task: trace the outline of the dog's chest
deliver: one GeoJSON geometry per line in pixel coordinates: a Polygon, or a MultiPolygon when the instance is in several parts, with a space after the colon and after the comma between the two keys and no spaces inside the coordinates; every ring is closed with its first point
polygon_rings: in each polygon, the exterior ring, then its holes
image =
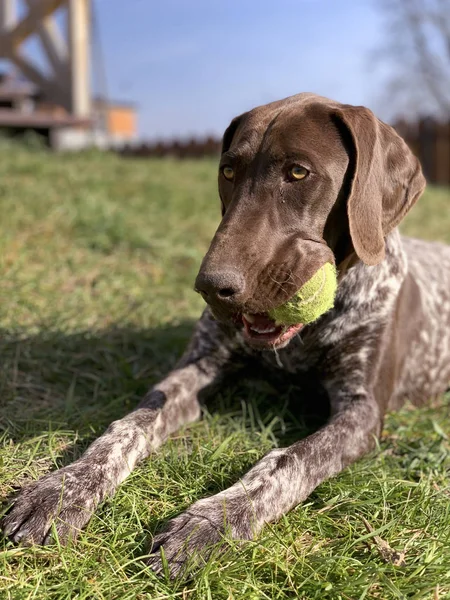
{"type": "Polygon", "coordinates": [[[317,364],[317,353],[312,350],[310,346],[307,347],[298,335],[290,342],[288,346],[276,351],[265,351],[257,352],[257,358],[262,365],[267,365],[269,368],[293,374],[305,374],[312,370],[317,364]]]}

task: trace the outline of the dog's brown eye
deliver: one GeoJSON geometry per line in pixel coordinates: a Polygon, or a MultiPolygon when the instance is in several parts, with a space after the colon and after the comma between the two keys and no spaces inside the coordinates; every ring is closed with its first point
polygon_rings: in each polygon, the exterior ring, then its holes
{"type": "Polygon", "coordinates": [[[222,169],[222,173],[224,177],[228,180],[232,180],[233,179],[235,174],[233,168],[229,166],[224,166],[222,169]]]}
{"type": "Polygon", "coordinates": [[[298,165],[295,165],[289,169],[289,175],[291,179],[296,180],[300,180],[305,178],[309,173],[307,169],[303,167],[298,165]]]}

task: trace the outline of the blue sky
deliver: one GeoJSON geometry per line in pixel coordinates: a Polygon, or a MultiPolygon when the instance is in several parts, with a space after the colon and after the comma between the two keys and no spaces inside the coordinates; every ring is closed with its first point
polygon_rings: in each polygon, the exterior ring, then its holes
{"type": "Polygon", "coordinates": [[[140,134],[145,137],[168,137],[178,135],[221,133],[232,117],[254,106],[302,91],[313,91],[345,102],[368,105],[377,111],[381,74],[371,63],[370,54],[382,41],[382,25],[375,0],[219,0],[95,0],[108,76],[108,92],[111,98],[136,102],[139,109],[140,134]]]}
{"type": "Polygon", "coordinates": [[[366,105],[378,110],[381,73],[371,63],[370,54],[382,41],[382,24],[374,0],[183,0],[95,0],[107,70],[108,92],[111,98],[136,102],[139,109],[139,132],[145,137],[162,137],[196,135],[222,132],[232,117],[254,106],[302,91],[312,91],[346,102],[366,105]]]}

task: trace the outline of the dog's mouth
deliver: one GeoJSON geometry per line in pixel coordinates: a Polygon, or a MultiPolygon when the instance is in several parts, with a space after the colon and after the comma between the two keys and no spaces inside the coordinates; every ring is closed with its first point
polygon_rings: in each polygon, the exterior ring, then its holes
{"type": "Polygon", "coordinates": [[[250,345],[256,348],[263,349],[277,349],[286,346],[289,342],[303,327],[301,323],[289,326],[283,325],[279,325],[265,313],[259,313],[255,314],[249,313],[243,313],[241,319],[244,326],[243,333],[245,341],[250,345]]]}

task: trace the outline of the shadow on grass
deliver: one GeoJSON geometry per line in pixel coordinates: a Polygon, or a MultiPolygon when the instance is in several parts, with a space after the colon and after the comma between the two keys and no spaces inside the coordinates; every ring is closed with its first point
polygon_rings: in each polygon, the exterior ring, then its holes
{"type": "Polygon", "coordinates": [[[0,432],[7,430],[10,438],[18,442],[41,433],[64,429],[76,430],[82,435],[96,435],[112,421],[125,414],[135,406],[151,384],[163,377],[173,366],[181,354],[192,331],[193,322],[185,321],[179,324],[143,330],[113,326],[106,330],[69,333],[42,331],[31,336],[9,331],[0,331],[0,352],[1,360],[0,383],[0,432]]]}
{"type": "MultiPolygon", "coordinates": [[[[150,386],[165,376],[175,364],[184,351],[195,322],[186,320],[176,325],[161,326],[146,330],[114,326],[106,330],[69,333],[42,331],[32,336],[0,329],[0,434],[7,432],[8,438],[18,442],[57,430],[76,430],[81,437],[95,438],[113,420],[121,417],[134,408],[150,386]]],[[[212,390],[216,398],[207,403],[209,412],[233,410],[240,406],[240,401],[233,407],[223,400],[224,396],[231,397],[230,389],[240,388],[239,398],[248,393],[262,400],[262,412],[265,404],[273,410],[277,406],[281,408],[297,393],[291,384],[264,369],[258,371],[257,365],[249,365],[240,378],[234,377],[231,383],[212,390]]],[[[312,413],[304,406],[306,417],[312,413]]]]}
{"type": "MultiPolygon", "coordinates": [[[[64,466],[79,458],[90,443],[103,432],[110,422],[123,416],[134,408],[151,385],[162,378],[175,364],[185,348],[193,327],[193,322],[184,320],[181,324],[144,330],[115,327],[106,330],[67,334],[59,332],[42,331],[30,337],[9,331],[1,331],[0,352],[2,359],[0,375],[0,446],[4,445],[6,453],[10,442],[30,445],[24,452],[32,459],[40,444],[52,446],[51,437],[54,431],[58,437],[56,449],[58,467],[64,466]],[[66,437],[68,442],[58,442],[66,437]]],[[[287,445],[304,436],[323,421],[324,414],[317,415],[317,401],[312,411],[299,408],[295,400],[298,396],[296,389],[286,381],[250,365],[242,375],[211,389],[207,407],[208,413],[218,413],[226,418],[241,418],[242,412],[246,413],[245,422],[253,421],[256,431],[274,420],[279,424],[271,429],[277,445],[287,445]]],[[[248,464],[231,465],[228,474],[231,485],[256,461],[252,453],[248,458],[248,464]]],[[[223,488],[223,478],[221,484],[212,477],[205,495],[213,494],[223,488]]],[[[160,519],[151,524],[151,530],[160,529],[160,519]]],[[[49,470],[54,470],[53,462],[49,461],[49,470]]],[[[6,505],[13,498],[8,494],[6,505]]]]}

